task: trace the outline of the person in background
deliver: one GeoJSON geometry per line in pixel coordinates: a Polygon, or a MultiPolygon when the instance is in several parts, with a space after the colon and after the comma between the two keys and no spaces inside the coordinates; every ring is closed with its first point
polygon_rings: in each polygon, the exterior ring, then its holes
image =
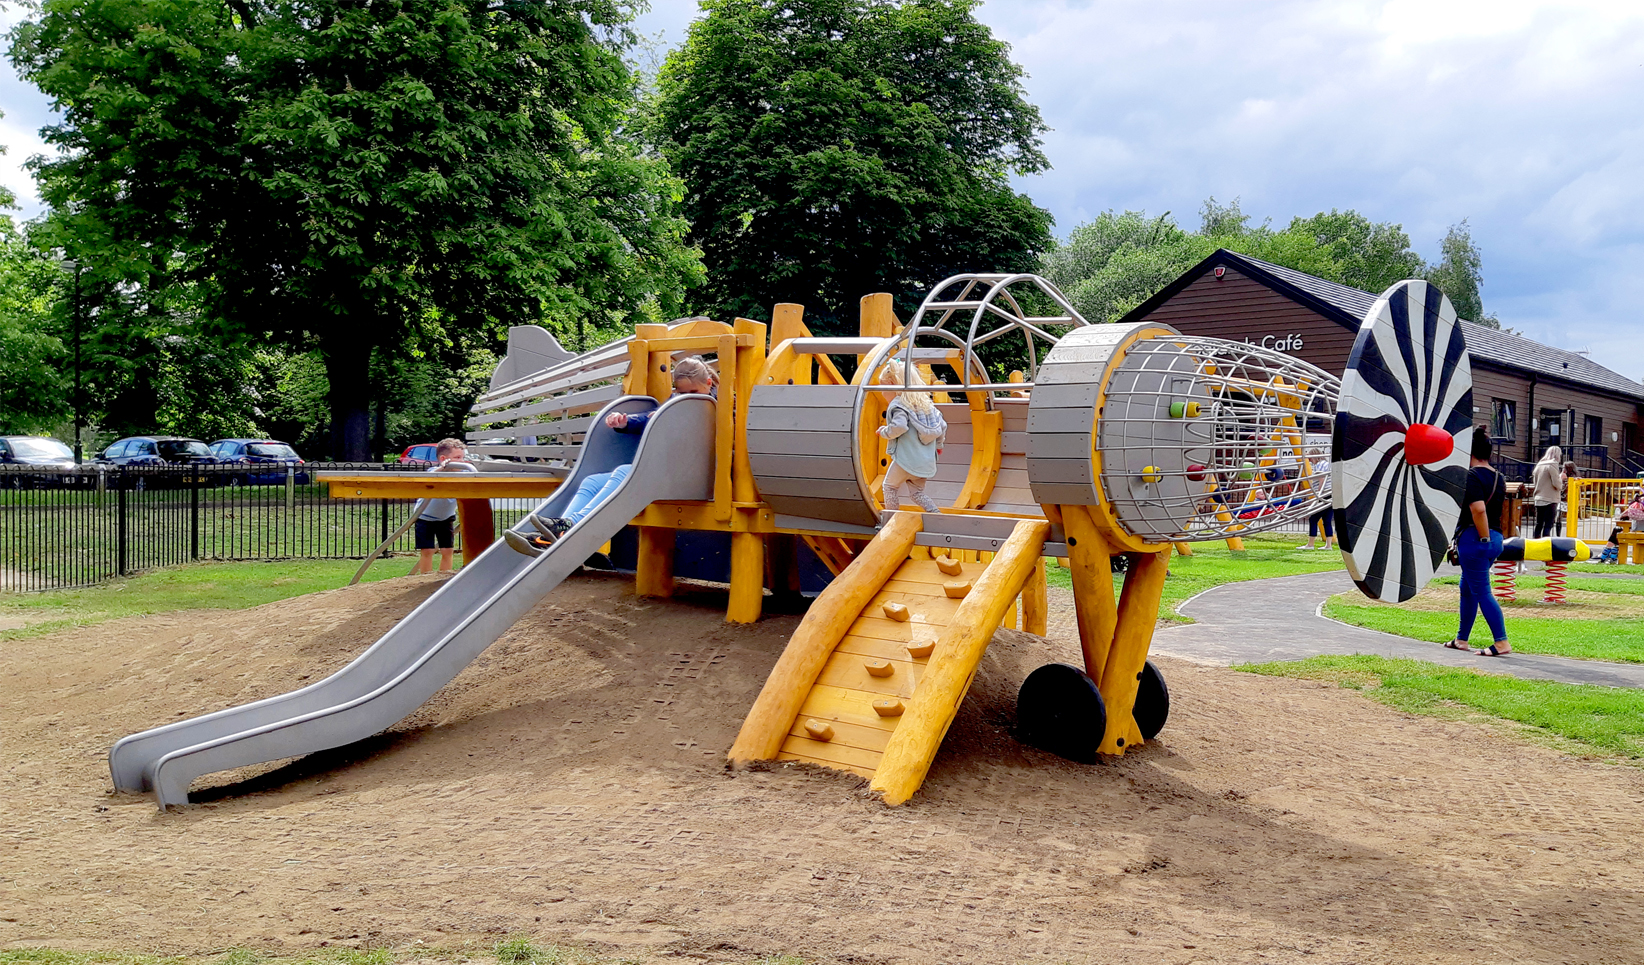
{"type": "MultiPolygon", "coordinates": [[[[510,529],[504,532],[505,542],[516,551],[528,555],[540,555],[559,537],[593,512],[616,492],[634,468],[630,463],[618,466],[609,472],[590,474],[581,483],[560,517],[548,518],[533,513],[526,518],[539,530],[537,534],[526,535],[510,529]]],[[[673,395],[702,394],[717,398],[718,377],[700,356],[690,356],[673,363],[673,395]]],[[[604,418],[607,427],[626,434],[642,434],[655,411],[639,413],[611,413],[604,418]]]]}
{"type": "Polygon", "coordinates": [[[1502,611],[1492,592],[1489,579],[1491,565],[1501,553],[1503,538],[1498,527],[1506,494],[1505,480],[1489,463],[1492,446],[1487,430],[1481,427],[1474,431],[1469,469],[1463,500],[1463,512],[1455,534],[1455,543],[1461,569],[1459,628],[1456,637],[1443,645],[1449,649],[1468,650],[1478,655],[1497,657],[1512,653],[1502,611]],[[1478,612],[1483,614],[1493,636],[1493,644],[1483,649],[1473,650],[1467,641],[1478,612]]]}
{"type": "Polygon", "coordinates": [[[1621,523],[1628,523],[1628,532],[1639,533],[1644,532],[1644,492],[1635,495],[1629,503],[1619,512],[1616,523],[1608,537],[1608,545],[1600,562],[1616,562],[1619,558],[1619,536],[1622,532],[1621,523]]]}
{"type": "Polygon", "coordinates": [[[1555,527],[1558,507],[1563,491],[1563,481],[1561,466],[1563,462],[1561,448],[1555,445],[1548,448],[1543,457],[1535,466],[1532,473],[1533,501],[1535,509],[1535,522],[1532,537],[1538,539],[1551,536],[1555,527]]]}
{"type": "MultiPolygon", "coordinates": [[[[411,569],[409,575],[433,573],[433,557],[437,549],[440,555],[439,573],[450,573],[453,568],[454,536],[457,505],[455,499],[428,499],[423,502],[423,507],[415,523],[415,544],[420,556],[411,569]]],[[[466,448],[464,443],[454,438],[445,438],[436,445],[436,465],[429,468],[427,472],[478,472],[477,468],[466,460],[466,448]]]]}
{"type": "MultiPolygon", "coordinates": [[[[1334,540],[1333,509],[1327,502],[1323,508],[1309,516],[1309,542],[1297,548],[1309,550],[1315,549],[1321,527],[1324,535],[1324,549],[1329,550],[1334,548],[1334,540]]],[[[1308,453],[1311,472],[1310,482],[1314,486],[1328,492],[1330,467],[1329,461],[1323,457],[1319,450],[1313,450],[1308,453]]]]}

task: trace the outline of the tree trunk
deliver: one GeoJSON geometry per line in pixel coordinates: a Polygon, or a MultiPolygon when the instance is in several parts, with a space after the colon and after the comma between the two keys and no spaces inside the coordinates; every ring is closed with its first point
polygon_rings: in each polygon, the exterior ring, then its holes
{"type": "Polygon", "coordinates": [[[369,367],[371,346],[351,340],[329,340],[322,346],[329,385],[328,395],[333,431],[333,458],[349,462],[366,462],[370,460],[370,406],[369,367]]]}

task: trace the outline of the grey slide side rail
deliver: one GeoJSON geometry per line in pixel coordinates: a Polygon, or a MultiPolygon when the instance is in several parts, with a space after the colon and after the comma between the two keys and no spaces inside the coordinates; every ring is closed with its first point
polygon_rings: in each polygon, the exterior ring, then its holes
{"type": "MultiPolygon", "coordinates": [[[[640,437],[606,428],[603,417],[610,412],[644,412],[657,406],[648,396],[618,398],[601,410],[570,478],[536,510],[548,516],[560,516],[583,479],[631,462],[635,468],[609,500],[557,540],[547,553],[533,558],[518,553],[499,540],[459,572],[355,660],[323,680],[296,691],[131,735],[118,741],[110,751],[110,769],[116,791],[153,791],[161,808],[187,803],[188,788],[197,777],[222,770],[291,758],[351,743],[381,732],[415,711],[648,505],[658,500],[712,499],[716,403],[707,396],[677,396],[659,407],[640,437]]],[[[514,530],[536,532],[523,518],[514,530]]]]}

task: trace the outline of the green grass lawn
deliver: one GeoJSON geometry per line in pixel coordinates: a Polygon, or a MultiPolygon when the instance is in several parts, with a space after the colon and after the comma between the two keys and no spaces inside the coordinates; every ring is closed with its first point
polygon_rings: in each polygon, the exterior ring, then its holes
{"type": "Polygon", "coordinates": [[[1525,725],[1532,736],[1571,742],[1585,750],[1635,760],[1644,759],[1644,693],[1640,690],[1528,680],[1411,660],[1368,656],[1319,656],[1300,661],[1244,665],[1235,669],[1267,675],[1333,681],[1405,712],[1456,719],[1485,715],[1525,725]]]}
{"type": "MultiPolygon", "coordinates": [[[[0,593],[0,621],[28,620],[29,626],[0,631],[0,641],[39,635],[72,626],[85,626],[116,618],[190,609],[241,609],[346,585],[360,565],[358,560],[299,560],[266,563],[252,562],[197,564],[157,570],[87,588],[31,593],[0,593]]],[[[374,563],[361,582],[367,582],[407,574],[414,556],[402,555],[374,563]]]]}
{"type": "MultiPolygon", "coordinates": [[[[1176,613],[1175,608],[1189,598],[1211,587],[1225,583],[1343,569],[1341,555],[1335,551],[1297,549],[1302,536],[1245,538],[1245,552],[1230,552],[1224,543],[1193,544],[1193,556],[1172,555],[1158,619],[1179,623],[1195,622],[1176,613]]],[[[1047,582],[1066,588],[1072,587],[1069,572],[1050,561],[1047,571],[1047,582]]],[[[1122,588],[1122,576],[1115,573],[1115,593],[1122,588]]]]}
{"type": "MultiPolygon", "coordinates": [[[[1644,617],[1635,616],[1586,619],[1539,614],[1534,604],[1510,606],[1504,611],[1509,640],[1515,650],[1575,658],[1644,663],[1644,617]]],[[[1371,602],[1355,594],[1341,594],[1326,601],[1324,615],[1346,623],[1439,644],[1452,638],[1457,628],[1457,614],[1452,610],[1440,612],[1371,602]]],[[[1627,603],[1644,594],[1644,581],[1570,578],[1569,588],[1626,599],[1627,603]]],[[[1543,577],[1523,575],[1516,581],[1520,599],[1539,599],[1545,583],[1543,577]]],[[[1481,617],[1475,623],[1472,642],[1481,646],[1490,643],[1490,632],[1481,617]]],[[[1436,580],[1437,585],[1455,585],[1458,579],[1453,577],[1436,580]]],[[[1580,607],[1577,602],[1565,606],[1580,607]]]]}

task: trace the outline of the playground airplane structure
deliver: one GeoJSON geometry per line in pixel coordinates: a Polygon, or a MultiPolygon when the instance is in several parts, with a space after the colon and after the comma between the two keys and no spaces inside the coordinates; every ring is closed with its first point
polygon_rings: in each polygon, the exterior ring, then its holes
{"type": "Polygon", "coordinates": [[[729,761],[802,760],[865,776],[887,804],[904,803],[920,786],[999,626],[1046,632],[1045,558],[1064,557],[1071,573],[1080,647],[1079,659],[1034,670],[1019,691],[1017,736],[1076,761],[1124,753],[1158,734],[1169,713],[1167,685],[1147,657],[1172,547],[1257,533],[1333,505],[1351,576],[1369,596],[1407,600],[1434,572],[1459,513],[1472,421],[1467,355],[1448,300],[1421,280],[1393,285],[1368,313],[1343,380],[1273,349],[1181,334],[1165,324],[1089,325],[1052,284],[1034,275],[966,274],[942,281],[903,326],[885,293],[863,298],[857,337],[813,337],[797,305],[777,305],[771,322],[692,320],[636,327],[633,335],[574,357],[539,328],[514,328],[507,357],[469,419],[473,449],[564,480],[536,512],[559,517],[583,478],[631,463],[620,489],[537,557],[492,544],[353,662],[322,681],[289,693],[128,736],[109,752],[116,790],[153,792],[162,807],[185,804],[192,781],[208,773],[340,747],[388,728],[415,710],[600,548],[630,525],[636,530],[635,590],[643,596],[669,596],[684,552],[681,531],[722,534],[728,621],[759,620],[767,580],[792,588],[795,548],[802,543],[831,573],[760,691],[729,753],[729,761]],[[884,512],[879,489],[890,460],[877,430],[894,391],[929,391],[950,428],[927,493],[943,505],[939,513],[884,512]],[[671,394],[673,361],[689,354],[715,360],[719,397],[671,394]],[[1332,471],[1317,473],[1307,453],[1309,427],[1334,426],[1332,471]],[[891,359],[921,373],[924,385],[874,386],[891,359]],[[609,412],[655,412],[639,436],[606,427],[609,412]],[[1022,363],[1012,373],[990,372],[988,359],[1022,363]],[[1129,561],[1116,599],[1114,556],[1129,561]]]}

